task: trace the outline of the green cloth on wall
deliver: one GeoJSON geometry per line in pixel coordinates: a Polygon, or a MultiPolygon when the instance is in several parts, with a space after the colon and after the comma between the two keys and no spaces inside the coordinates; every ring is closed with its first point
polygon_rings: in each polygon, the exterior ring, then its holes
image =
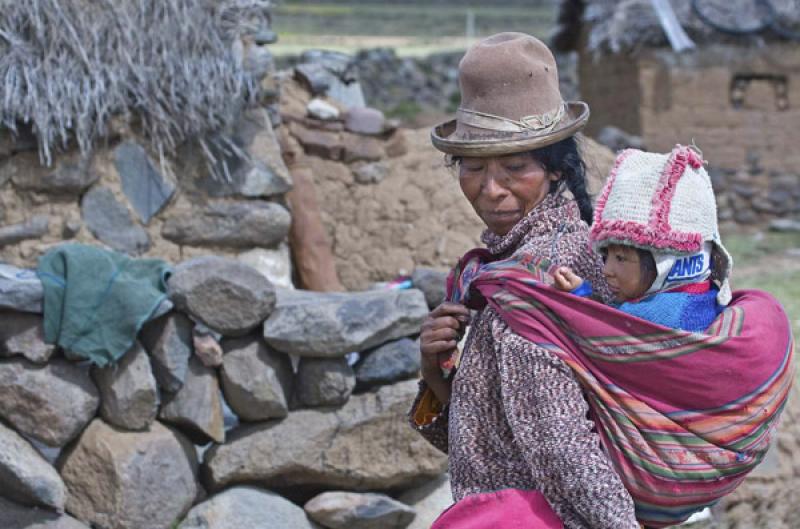
{"type": "Polygon", "coordinates": [[[53,343],[100,366],[115,362],[131,347],[141,326],[151,317],[166,298],[166,282],[171,269],[166,262],[156,259],[133,259],[120,253],[82,244],[65,244],[52,249],[39,259],[37,271],[44,288],[44,335],[46,343],[53,343]]]}

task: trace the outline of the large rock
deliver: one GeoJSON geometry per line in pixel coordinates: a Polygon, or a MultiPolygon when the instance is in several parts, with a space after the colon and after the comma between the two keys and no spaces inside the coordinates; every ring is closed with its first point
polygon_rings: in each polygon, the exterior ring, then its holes
{"type": "Polygon", "coordinates": [[[385,132],[386,122],[383,112],[377,109],[368,107],[356,107],[348,110],[345,116],[345,126],[347,130],[359,134],[376,135],[385,132]]]}
{"type": "Polygon", "coordinates": [[[140,340],[151,356],[153,372],[159,386],[165,391],[172,393],[177,392],[183,385],[188,367],[188,361],[192,354],[192,332],[193,324],[190,319],[181,313],[174,312],[147,323],[140,333],[140,340]]]}
{"type": "Polygon", "coordinates": [[[399,496],[399,500],[415,509],[417,516],[407,529],[429,529],[438,516],[453,503],[453,498],[448,475],[445,474],[418,487],[408,490],[399,496]]]}
{"type": "Polygon", "coordinates": [[[76,150],[71,154],[57,156],[52,167],[43,166],[40,162],[38,153],[34,152],[19,153],[10,159],[8,169],[11,175],[11,180],[18,189],[52,194],[60,196],[69,195],[78,195],[98,179],[98,174],[91,169],[91,158],[83,156],[76,150]]]}
{"type": "Polygon", "coordinates": [[[276,308],[264,324],[264,335],[268,343],[280,351],[306,356],[321,357],[343,356],[349,352],[365,350],[387,341],[418,333],[422,322],[429,312],[423,295],[419,290],[380,290],[351,293],[321,293],[280,290],[276,308]]]}
{"type": "Polygon", "coordinates": [[[166,396],[159,417],[166,422],[174,424],[184,431],[194,441],[200,444],[205,444],[210,441],[221,443],[225,440],[224,424],[219,385],[215,371],[202,365],[198,359],[192,357],[189,362],[189,369],[183,386],[176,394],[166,396]]]}
{"type": "Polygon", "coordinates": [[[43,286],[34,270],[20,268],[0,262],[0,308],[42,314],[43,286]]]}
{"type": "Polygon", "coordinates": [[[415,510],[383,494],[343,492],[332,491],[320,494],[306,503],[304,509],[312,519],[330,529],[404,529],[415,519],[415,510]]]}
{"type": "Polygon", "coordinates": [[[43,320],[40,315],[25,313],[0,311],[0,355],[5,357],[19,355],[35,363],[46,363],[52,355],[55,349],[54,345],[45,343],[43,333],[43,320]]]}
{"type": "Polygon", "coordinates": [[[38,239],[45,235],[49,232],[49,224],[50,218],[46,215],[37,215],[20,223],[6,226],[0,227],[0,247],[17,243],[24,240],[31,239],[38,239]]]}
{"type": "Polygon", "coordinates": [[[297,404],[301,407],[341,406],[348,400],[354,389],[356,382],[353,370],[344,357],[337,358],[301,358],[299,362],[296,383],[295,396],[297,404]]]}
{"type": "Polygon", "coordinates": [[[61,474],[68,488],[67,510],[79,518],[104,529],[169,529],[189,509],[198,493],[196,458],[193,447],[178,434],[155,421],[146,432],[126,432],[117,430],[98,419],[91,423],[60,463],[61,474]]]}
{"type": "Polygon", "coordinates": [[[121,179],[123,191],[139,217],[145,224],[165,206],[175,192],[175,186],[162,175],[143,147],[132,141],[126,141],[114,148],[114,162],[121,179]]]}
{"type": "Polygon", "coordinates": [[[0,493],[23,504],[39,505],[63,511],[66,499],[66,490],[63,482],[56,471],[36,450],[31,444],[14,431],[0,423],[0,493]]]}
{"type": "Polygon", "coordinates": [[[192,179],[187,185],[201,190],[210,196],[219,197],[228,196],[265,197],[283,194],[290,190],[292,186],[291,176],[281,157],[281,152],[266,110],[262,108],[256,108],[246,111],[238,122],[231,139],[236,148],[226,145],[214,148],[213,154],[218,159],[212,175],[205,166],[197,168],[197,174],[188,174],[192,179]]]}
{"type": "Polygon", "coordinates": [[[101,395],[100,414],[106,422],[124,429],[133,430],[146,429],[155,419],[158,410],[159,396],[149,358],[139,343],[135,343],[133,347],[123,356],[117,365],[93,369],[92,375],[101,395]]]}
{"type": "Polygon", "coordinates": [[[220,373],[224,395],[227,402],[237,416],[244,420],[255,421],[285,417],[288,413],[288,400],[291,395],[293,383],[293,373],[290,359],[284,354],[271,350],[260,337],[247,337],[236,339],[225,339],[222,343],[225,352],[222,369],[220,373]]]}
{"type": "Polygon", "coordinates": [[[275,493],[248,486],[241,486],[231,488],[192,508],[184,520],[176,529],[313,529],[317,526],[310,521],[303,510],[275,493]]]}
{"type": "Polygon", "coordinates": [[[291,217],[286,208],[276,203],[256,200],[231,202],[212,202],[203,209],[195,208],[176,213],[166,220],[162,228],[162,236],[178,244],[199,246],[210,245],[228,248],[259,247],[272,247],[284,240],[288,233],[291,217]]]}
{"type": "Polygon", "coordinates": [[[429,308],[433,309],[445,301],[446,293],[446,283],[448,272],[425,267],[416,267],[412,275],[412,283],[414,287],[422,290],[425,295],[429,308]]]}
{"type": "Polygon", "coordinates": [[[244,482],[261,483],[267,486],[293,487],[302,485],[357,490],[370,490],[408,487],[419,481],[442,474],[447,464],[446,456],[434,448],[407,424],[408,408],[417,392],[417,381],[409,381],[390,386],[385,386],[376,392],[354,396],[339,410],[302,410],[290,413],[287,418],[258,425],[239,427],[226,444],[214,447],[206,453],[204,469],[207,486],[216,490],[231,484],[244,482]]]}
{"type": "Polygon", "coordinates": [[[359,389],[390,383],[409,378],[417,377],[420,367],[420,351],[418,342],[407,338],[386,343],[366,353],[366,357],[355,366],[355,377],[359,389]]]}
{"type": "Polygon", "coordinates": [[[249,267],[234,260],[215,256],[206,256],[187,261],[177,266],[168,283],[169,296],[176,306],[215,331],[227,336],[242,336],[247,334],[269,316],[275,306],[276,298],[274,287],[265,277],[249,267]]]}
{"type": "Polygon", "coordinates": [[[69,515],[56,513],[48,510],[32,509],[26,506],[19,505],[0,497],[0,526],[4,529],[88,529],[90,528],[69,515]]]}
{"type": "Polygon", "coordinates": [[[77,435],[94,416],[99,404],[99,393],[86,371],[63,360],[57,359],[44,366],[39,366],[22,359],[16,358],[0,362],[0,417],[12,425],[16,430],[49,446],[63,446],[77,435]]]}
{"type": "Polygon", "coordinates": [[[84,195],[81,204],[83,219],[91,232],[98,240],[116,250],[130,254],[140,254],[148,250],[150,246],[150,238],[144,229],[133,221],[127,208],[115,198],[113,193],[108,187],[96,186],[84,195]]]}

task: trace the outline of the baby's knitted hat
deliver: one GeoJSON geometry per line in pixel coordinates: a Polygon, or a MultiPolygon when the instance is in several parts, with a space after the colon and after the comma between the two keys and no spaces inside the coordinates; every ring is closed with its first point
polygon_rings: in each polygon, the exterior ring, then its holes
{"type": "Polygon", "coordinates": [[[722,244],[718,230],[716,204],[709,176],[698,153],[694,148],[677,145],[669,154],[660,154],[628,149],[618,155],[613,169],[597,202],[590,237],[591,243],[596,251],[610,244],[618,244],[637,247],[659,254],[689,255],[701,252],[705,241],[711,242],[712,278],[719,286],[718,302],[725,306],[731,299],[729,279],[733,264],[732,258],[722,244]]]}

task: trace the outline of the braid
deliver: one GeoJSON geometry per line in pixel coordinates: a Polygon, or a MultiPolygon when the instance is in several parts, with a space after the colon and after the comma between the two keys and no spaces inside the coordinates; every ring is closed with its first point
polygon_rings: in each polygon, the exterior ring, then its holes
{"type": "Polygon", "coordinates": [[[549,173],[557,173],[561,175],[560,181],[551,182],[550,191],[555,192],[563,181],[573,196],[578,206],[581,217],[587,224],[591,224],[593,219],[593,207],[586,186],[586,167],[579,151],[576,138],[572,136],[553,144],[531,152],[533,156],[549,173]]]}

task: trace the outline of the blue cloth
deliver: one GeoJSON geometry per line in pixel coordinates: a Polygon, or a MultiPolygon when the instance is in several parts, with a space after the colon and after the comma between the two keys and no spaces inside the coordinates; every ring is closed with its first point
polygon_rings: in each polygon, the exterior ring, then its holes
{"type": "Polygon", "coordinates": [[[718,304],[716,298],[718,291],[713,288],[705,293],[671,292],[656,293],[637,302],[625,302],[615,308],[632,315],[667,327],[693,332],[699,332],[705,330],[725,307],[718,304]]]}
{"type": "MultiPolygon", "coordinates": [[[[656,293],[637,302],[626,302],[614,305],[617,309],[639,318],[671,328],[694,332],[704,331],[725,307],[718,304],[716,297],[718,293],[717,288],[711,288],[707,293],[670,292],[656,293]]],[[[592,293],[592,286],[587,280],[570,293],[583,297],[589,297],[592,293]]]]}

